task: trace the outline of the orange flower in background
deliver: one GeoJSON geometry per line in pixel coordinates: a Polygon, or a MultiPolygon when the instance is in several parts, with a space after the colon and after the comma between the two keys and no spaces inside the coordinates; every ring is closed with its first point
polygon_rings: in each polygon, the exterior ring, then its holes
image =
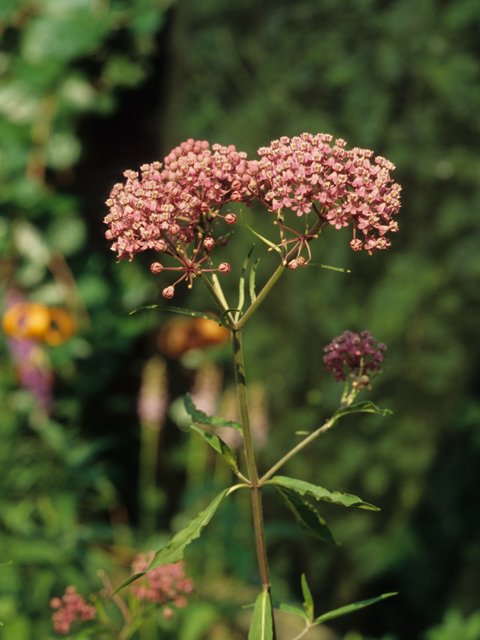
{"type": "Polygon", "coordinates": [[[2,318],[2,330],[9,336],[20,340],[29,339],[43,341],[52,346],[61,344],[72,336],[76,330],[74,321],[66,311],[60,308],[51,308],[39,303],[20,302],[7,309],[2,318]]]}
{"type": "Polygon", "coordinates": [[[230,334],[229,330],[225,327],[221,326],[215,321],[200,317],[194,317],[192,318],[178,318],[168,323],[162,330],[159,335],[158,342],[161,351],[170,358],[177,359],[187,352],[193,349],[202,349],[211,346],[223,344],[229,340],[230,334]]]}

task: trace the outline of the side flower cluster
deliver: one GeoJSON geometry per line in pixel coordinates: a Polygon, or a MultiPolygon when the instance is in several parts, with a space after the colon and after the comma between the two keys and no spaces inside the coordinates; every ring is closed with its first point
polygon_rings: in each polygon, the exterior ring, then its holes
{"type": "Polygon", "coordinates": [[[324,348],[326,355],[322,358],[326,364],[326,369],[333,374],[335,381],[345,381],[348,376],[353,377],[355,382],[361,379],[363,383],[368,385],[370,373],[381,370],[384,359],[383,353],[387,348],[385,344],[381,343],[376,344],[376,340],[368,331],[364,331],[359,334],[346,330],[341,336],[334,338],[332,342],[324,348]]]}
{"type": "Polygon", "coordinates": [[[165,267],[159,262],[154,262],[151,266],[152,273],[161,273],[164,269],[181,271],[183,275],[174,284],[163,291],[164,298],[173,298],[175,284],[186,278],[191,288],[193,278],[203,271],[230,272],[230,265],[224,261],[215,269],[209,266],[208,258],[217,243],[225,243],[224,239],[215,236],[215,228],[222,217],[230,225],[236,224],[236,216],[230,212],[221,216],[220,209],[228,202],[241,200],[245,186],[236,173],[246,169],[246,153],[237,152],[235,146],[213,145],[212,151],[208,142],[190,139],[175,149],[165,158],[164,163],[156,162],[141,166],[141,175],[134,171],[125,171],[126,184],[119,183],[114,186],[106,203],[110,210],[104,221],[109,227],[106,233],[107,240],[114,240],[111,249],[117,253],[119,261],[126,258],[132,260],[135,254],[149,249],[172,256],[180,263],[180,267],[165,267]]]}
{"type": "Polygon", "coordinates": [[[50,605],[55,611],[52,616],[55,632],[61,634],[67,635],[73,623],[94,619],[96,614],[96,610],[94,606],[86,603],[84,599],[77,593],[75,586],[68,586],[65,592],[61,599],[57,597],[51,600],[50,605]]]}
{"type": "MultiPolygon", "coordinates": [[[[171,618],[174,614],[170,606],[165,606],[171,603],[180,608],[187,606],[185,595],[192,593],[195,589],[193,582],[184,572],[184,563],[181,561],[174,564],[166,564],[155,568],[148,572],[131,587],[132,593],[141,601],[153,602],[164,606],[163,612],[165,618],[171,618]]],[[[146,554],[139,554],[132,565],[133,572],[138,573],[147,570],[155,554],[153,551],[146,554]]]]}
{"type": "Polygon", "coordinates": [[[370,255],[374,250],[390,248],[390,240],[385,234],[399,230],[394,217],[399,212],[401,187],[392,180],[390,172],[396,168],[391,162],[377,155],[372,162],[373,151],[357,148],[346,150],[346,141],[328,135],[305,133],[295,138],[282,137],[257,151],[261,159],[247,161],[246,153],[237,151],[235,146],[210,145],[205,141],[188,140],[173,150],[163,161],[143,165],[138,172],[129,170],[124,172],[127,181],[114,186],[106,203],[110,211],[103,221],[109,226],[106,235],[120,261],[148,249],[175,257],[181,266],[167,267],[158,261],[151,263],[151,271],[156,274],[166,270],[180,271],[182,275],[175,283],[163,290],[163,297],[173,298],[175,285],[185,279],[191,288],[194,278],[201,273],[217,271],[225,274],[230,271],[230,264],[224,261],[217,267],[212,267],[211,252],[216,246],[226,244],[226,235],[219,235],[217,226],[221,219],[232,226],[237,218],[232,212],[221,213],[221,208],[231,202],[244,202],[250,205],[257,199],[275,214],[275,223],[281,227],[281,251],[284,262],[295,269],[309,262],[300,253],[306,248],[310,260],[309,243],[324,226],[331,225],[337,229],[352,224],[353,238],[350,244],[354,251],[366,249],[370,255]],[[305,219],[305,231],[301,234],[285,226],[285,210],[290,210],[305,219]]]}

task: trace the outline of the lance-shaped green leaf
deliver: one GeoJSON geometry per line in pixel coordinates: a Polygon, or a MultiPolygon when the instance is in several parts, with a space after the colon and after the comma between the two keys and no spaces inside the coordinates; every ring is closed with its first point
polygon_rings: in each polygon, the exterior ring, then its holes
{"type": "Polygon", "coordinates": [[[131,576],[120,585],[112,595],[114,595],[122,589],[147,573],[154,568],[166,564],[172,564],[177,562],[183,558],[185,547],[200,536],[202,529],[206,526],[213,516],[216,510],[229,491],[229,489],[225,489],[212,501],[206,509],[199,513],[197,517],[191,520],[183,529],[176,533],[169,543],[157,551],[147,571],[140,572],[131,576]]]}
{"type": "Polygon", "coordinates": [[[332,417],[332,418],[337,419],[342,416],[348,414],[358,412],[364,412],[377,413],[385,416],[389,414],[391,415],[394,413],[388,409],[382,409],[377,406],[371,401],[363,401],[356,404],[341,408],[336,411],[332,417]]]}
{"type": "Polygon", "coordinates": [[[278,601],[274,601],[273,604],[274,609],[293,614],[298,616],[302,618],[306,622],[309,620],[303,609],[284,603],[278,601]]]}
{"type": "Polygon", "coordinates": [[[332,270],[345,273],[351,273],[351,270],[338,267],[336,267],[329,265],[321,264],[315,265],[317,264],[312,264],[308,266],[320,266],[320,267],[325,269],[332,270]]]}
{"type": "Polygon", "coordinates": [[[251,255],[254,249],[255,245],[253,245],[248,254],[244,262],[242,269],[241,275],[239,281],[239,292],[238,311],[241,312],[243,308],[244,303],[245,291],[245,278],[246,272],[251,255]]]}
{"type": "Polygon", "coordinates": [[[394,592],[392,593],[388,593],[372,599],[362,601],[349,605],[339,608],[324,614],[320,616],[315,620],[314,624],[316,625],[324,622],[328,620],[342,616],[353,612],[385,599],[394,596],[399,592],[394,592]]]}
{"type": "Polygon", "coordinates": [[[183,558],[185,547],[190,544],[193,540],[199,537],[203,528],[208,524],[220,504],[228,493],[228,489],[225,489],[214,499],[206,509],[199,513],[199,515],[188,523],[185,528],[176,533],[170,542],[158,551],[149,567],[149,570],[164,564],[172,564],[177,562],[183,558]]]}
{"type": "Polygon", "coordinates": [[[314,537],[323,541],[333,544],[338,544],[333,537],[331,532],[326,523],[313,506],[294,491],[292,489],[274,484],[276,492],[282,503],[290,509],[295,516],[300,526],[305,532],[314,537]]]}
{"type": "Polygon", "coordinates": [[[171,312],[189,316],[194,317],[199,317],[211,320],[217,323],[217,324],[221,324],[218,318],[214,316],[200,312],[188,309],[173,306],[161,305],[147,305],[131,311],[129,315],[132,315],[142,310],[159,309],[165,310],[171,312]]]}
{"type": "Polygon", "coordinates": [[[220,437],[209,433],[198,427],[191,425],[191,428],[201,435],[215,451],[217,451],[226,461],[235,473],[238,472],[238,465],[236,457],[232,450],[228,446],[220,437]]]}
{"type": "Polygon", "coordinates": [[[243,222],[249,231],[251,232],[269,246],[271,250],[274,250],[282,256],[282,252],[280,248],[269,240],[258,233],[247,224],[244,217],[242,212],[240,212],[241,217],[243,222]]]}
{"type": "Polygon", "coordinates": [[[233,428],[242,433],[242,428],[240,423],[232,421],[216,416],[207,416],[204,412],[197,409],[194,404],[189,393],[187,393],[184,400],[185,408],[188,414],[192,419],[192,421],[201,425],[205,425],[213,427],[228,427],[233,428]]]}
{"type": "Polygon", "coordinates": [[[248,640],[273,640],[273,621],[270,597],[268,592],[265,588],[257,597],[251,622],[248,636],[248,640]]]}
{"type": "Polygon", "coordinates": [[[342,505],[348,507],[352,506],[368,510],[379,511],[379,508],[363,501],[355,495],[337,492],[331,492],[322,487],[300,480],[282,476],[274,476],[269,483],[290,489],[301,495],[308,495],[316,499],[342,505]]]}
{"type": "Polygon", "coordinates": [[[250,298],[252,305],[256,298],[256,289],[255,282],[256,272],[260,259],[260,258],[256,260],[251,269],[249,279],[249,292],[250,298]]]}
{"type": "Polygon", "coordinates": [[[302,574],[301,581],[302,591],[304,599],[304,603],[303,604],[305,612],[308,618],[308,620],[313,621],[314,617],[314,607],[313,598],[307,582],[305,574],[302,574]]]}

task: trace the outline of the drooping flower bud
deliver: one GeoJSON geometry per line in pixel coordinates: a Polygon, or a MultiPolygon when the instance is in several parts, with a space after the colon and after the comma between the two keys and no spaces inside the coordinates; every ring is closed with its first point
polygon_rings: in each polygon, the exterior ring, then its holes
{"type": "Polygon", "coordinates": [[[163,271],[164,267],[160,263],[156,262],[152,263],[150,268],[152,273],[155,274],[161,273],[163,271]]]}

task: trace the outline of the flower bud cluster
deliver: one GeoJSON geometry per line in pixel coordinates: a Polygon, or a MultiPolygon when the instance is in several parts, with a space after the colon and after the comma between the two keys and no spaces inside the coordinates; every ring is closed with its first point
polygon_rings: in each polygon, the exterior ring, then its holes
{"type": "MultiPolygon", "coordinates": [[[[167,605],[173,603],[180,608],[184,608],[188,603],[184,595],[191,593],[195,590],[193,582],[190,578],[185,575],[184,568],[184,563],[181,561],[174,564],[166,564],[155,568],[148,572],[131,587],[132,593],[140,600],[150,602],[154,602],[161,605],[167,605]]],[[[146,554],[139,554],[136,558],[132,565],[132,569],[135,574],[147,570],[155,554],[153,551],[146,554]]],[[[166,606],[163,611],[165,617],[169,618],[173,616],[173,611],[170,607],[166,606]]]]}
{"type": "Polygon", "coordinates": [[[96,614],[96,610],[94,606],[86,603],[84,599],[76,592],[76,586],[68,586],[65,592],[61,599],[57,597],[50,600],[50,606],[56,610],[52,616],[55,632],[61,634],[68,634],[73,623],[88,620],[93,620],[96,614]]]}
{"type": "Polygon", "coordinates": [[[346,330],[341,336],[334,338],[332,342],[324,348],[326,354],[323,358],[327,370],[333,373],[335,381],[345,381],[349,375],[360,382],[359,389],[368,386],[369,374],[380,370],[385,359],[383,353],[387,347],[382,343],[375,344],[376,340],[368,331],[364,331],[359,334],[346,330]]]}

